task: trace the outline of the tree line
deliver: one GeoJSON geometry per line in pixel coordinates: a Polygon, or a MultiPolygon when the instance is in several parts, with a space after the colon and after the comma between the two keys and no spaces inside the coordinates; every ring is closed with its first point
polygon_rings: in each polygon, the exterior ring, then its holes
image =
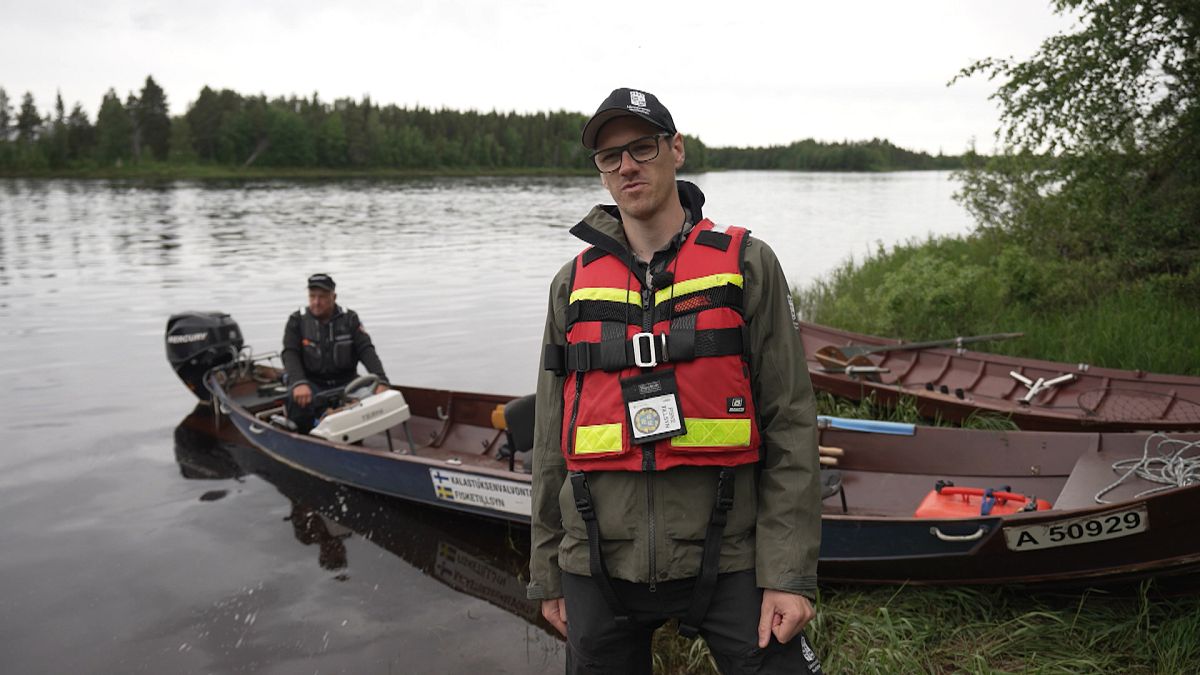
{"type": "MultiPolygon", "coordinates": [[[[358,101],[346,98],[325,102],[315,93],[310,97],[266,97],[204,87],[182,115],[171,115],[165,91],[149,76],[141,90],[122,99],[112,88],[104,96],[94,123],[78,102],[67,114],[59,93],[53,111],[43,115],[28,92],[16,107],[0,87],[0,170],[10,173],[84,170],[153,162],[175,165],[373,170],[589,170],[587,152],[578,141],[585,114],[563,111],[532,113],[464,111],[376,104],[368,96],[358,101]]],[[[769,169],[855,171],[955,168],[959,158],[908,151],[879,139],[863,142],[823,143],[809,139],[786,146],[759,148],[708,148],[697,138],[688,136],[688,169],[769,169]]]]}
{"type": "Polygon", "coordinates": [[[962,167],[962,158],[958,156],[936,155],[901,148],[884,139],[875,138],[868,141],[849,141],[837,143],[827,143],[806,139],[782,146],[743,148],[731,147],[708,149],[709,165],[727,169],[786,170],[801,171],[878,171],[902,169],[915,170],[940,169],[957,169],[962,167]]]}

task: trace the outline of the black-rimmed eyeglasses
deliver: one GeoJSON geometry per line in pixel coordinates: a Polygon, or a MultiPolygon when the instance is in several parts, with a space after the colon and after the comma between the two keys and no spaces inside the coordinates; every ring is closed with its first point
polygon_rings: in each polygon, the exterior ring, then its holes
{"type": "Polygon", "coordinates": [[[645,163],[656,159],[660,151],[659,138],[673,136],[669,133],[659,133],[635,139],[624,145],[597,150],[590,155],[597,169],[603,173],[611,173],[620,168],[624,153],[627,152],[636,163],[645,163]]]}

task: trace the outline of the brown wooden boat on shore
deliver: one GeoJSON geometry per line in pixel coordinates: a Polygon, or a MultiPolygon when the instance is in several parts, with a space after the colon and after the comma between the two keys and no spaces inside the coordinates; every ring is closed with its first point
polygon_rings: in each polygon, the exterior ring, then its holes
{"type": "Polygon", "coordinates": [[[1200,540],[1193,535],[1200,520],[1200,434],[986,431],[822,418],[821,445],[842,448],[837,464],[846,508],[834,498],[825,500],[819,573],[823,581],[936,584],[1086,585],[1142,578],[1192,580],[1200,568],[1200,540]],[[989,510],[987,494],[995,500],[989,510]]]}
{"type": "Polygon", "coordinates": [[[1151,373],[1063,363],[970,351],[951,342],[949,347],[927,346],[850,332],[801,321],[800,329],[814,388],[857,401],[873,393],[878,403],[893,404],[903,395],[913,396],[922,415],[960,422],[977,411],[1009,416],[1021,429],[1066,431],[1089,429],[1116,431],[1200,429],[1200,377],[1151,373]]]}

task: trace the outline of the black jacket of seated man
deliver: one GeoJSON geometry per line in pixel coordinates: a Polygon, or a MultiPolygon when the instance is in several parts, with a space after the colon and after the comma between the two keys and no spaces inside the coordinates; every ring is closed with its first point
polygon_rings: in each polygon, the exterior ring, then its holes
{"type": "Polygon", "coordinates": [[[324,392],[345,386],[357,376],[357,366],[361,362],[367,370],[382,381],[377,391],[386,390],[387,377],[372,341],[355,312],[337,305],[334,280],[327,274],[315,274],[308,278],[308,308],[290,314],[284,333],[282,357],[289,388],[287,407],[288,417],[304,434],[311,430],[317,417],[324,412],[325,405],[318,395],[324,392]]]}

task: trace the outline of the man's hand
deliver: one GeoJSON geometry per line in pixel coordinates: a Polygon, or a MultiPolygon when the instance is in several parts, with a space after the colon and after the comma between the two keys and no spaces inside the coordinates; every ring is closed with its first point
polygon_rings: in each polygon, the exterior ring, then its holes
{"type": "Polygon", "coordinates": [[[385,392],[389,390],[388,385],[383,383],[378,383],[374,391],[375,394],[380,394],[385,392]]]}
{"type": "Polygon", "coordinates": [[[564,598],[559,598],[541,601],[541,613],[546,620],[565,637],[567,636],[567,618],[564,598]]]}
{"type": "MultiPolygon", "coordinates": [[[[776,590],[764,589],[758,631],[759,648],[767,648],[772,632],[780,643],[786,643],[796,635],[814,616],[815,612],[809,600],[803,596],[776,590]]],[[[545,604],[543,604],[543,613],[545,613],[545,604]]]]}
{"type": "Polygon", "coordinates": [[[306,384],[298,384],[292,391],[291,395],[296,404],[302,407],[308,406],[312,400],[312,389],[306,384]]]}

